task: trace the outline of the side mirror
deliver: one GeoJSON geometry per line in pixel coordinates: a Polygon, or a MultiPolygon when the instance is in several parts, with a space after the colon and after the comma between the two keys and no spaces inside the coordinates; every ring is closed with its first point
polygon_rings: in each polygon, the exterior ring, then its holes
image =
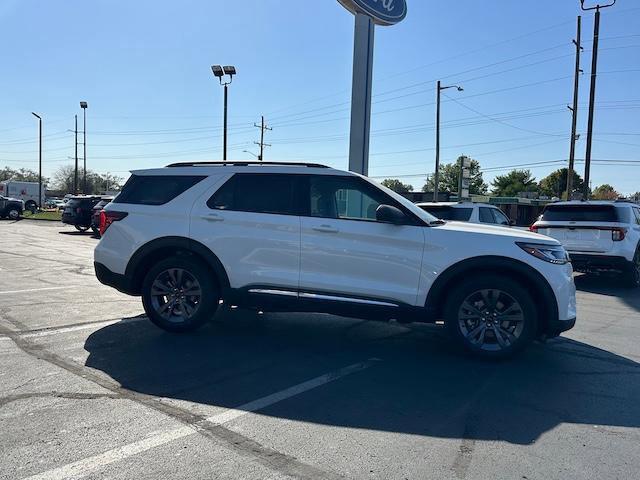
{"type": "Polygon", "coordinates": [[[376,220],[380,222],[395,224],[401,224],[405,222],[406,218],[405,214],[399,209],[393,206],[382,204],[377,207],[376,212],[376,220]]]}
{"type": "Polygon", "coordinates": [[[509,222],[509,226],[514,226],[516,225],[516,221],[512,219],[510,219],[509,222]]]}

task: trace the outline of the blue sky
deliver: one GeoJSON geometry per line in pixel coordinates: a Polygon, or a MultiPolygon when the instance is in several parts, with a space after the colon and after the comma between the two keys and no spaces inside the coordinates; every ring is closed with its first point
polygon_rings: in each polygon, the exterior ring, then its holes
{"type": "MultiPolygon", "coordinates": [[[[263,113],[274,130],[267,133],[265,159],[313,161],[347,169],[350,92],[354,18],[335,0],[137,1],[105,0],[0,0],[0,166],[37,168],[36,122],[29,112],[36,111],[45,118],[44,173],[50,175],[73,155],[73,115],[81,113],[77,102],[87,100],[88,169],[125,175],[127,170],[164,165],[172,161],[217,159],[221,158],[222,91],[209,70],[211,64],[234,64],[239,71],[230,89],[230,159],[251,159],[243,150],[257,151],[258,129],[252,126],[263,113]]],[[[393,27],[376,27],[370,176],[399,177],[418,188],[433,169],[435,80],[463,85],[464,92],[446,90],[442,106],[442,162],[450,162],[463,153],[481,161],[487,181],[517,165],[529,165],[537,179],[562,166],[568,156],[573,75],[575,19],[580,12],[578,0],[542,0],[527,2],[509,0],[444,2],[409,0],[406,21],[393,27]]],[[[619,0],[614,7],[603,11],[593,158],[599,160],[592,168],[593,186],[611,182],[622,194],[640,191],[640,4],[635,0],[619,0]]],[[[593,12],[583,13],[583,68],[579,112],[577,158],[584,158],[593,12]]]]}

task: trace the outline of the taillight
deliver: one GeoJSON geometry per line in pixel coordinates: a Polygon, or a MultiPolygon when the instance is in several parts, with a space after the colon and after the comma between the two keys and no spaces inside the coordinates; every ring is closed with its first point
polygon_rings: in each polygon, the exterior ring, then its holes
{"type": "Polygon", "coordinates": [[[115,221],[123,220],[128,214],[127,212],[109,211],[102,210],[100,213],[99,231],[101,236],[105,233],[109,226],[115,221]]]}
{"type": "Polygon", "coordinates": [[[529,228],[530,231],[536,233],[538,233],[538,227],[534,225],[531,225],[529,228]]]}
{"type": "Polygon", "coordinates": [[[626,232],[626,229],[618,227],[614,227],[613,229],[612,227],[612,240],[615,241],[620,241],[624,240],[626,232]]]}

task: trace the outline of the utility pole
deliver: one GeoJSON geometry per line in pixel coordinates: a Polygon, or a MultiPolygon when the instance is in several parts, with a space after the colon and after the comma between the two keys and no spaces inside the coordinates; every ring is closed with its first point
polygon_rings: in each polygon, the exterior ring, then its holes
{"type": "Polygon", "coordinates": [[[38,199],[39,197],[38,208],[41,209],[42,207],[42,120],[41,116],[33,112],[31,114],[38,118],[39,126],[39,172],[38,176],[39,190],[38,199]]]}
{"type": "Polygon", "coordinates": [[[259,162],[264,160],[264,147],[269,147],[272,145],[264,143],[264,134],[266,130],[272,131],[272,128],[265,125],[264,115],[261,118],[261,124],[254,124],[255,127],[260,128],[260,142],[255,142],[253,143],[260,146],[260,152],[258,158],[259,162]]]}
{"type": "Polygon", "coordinates": [[[586,11],[595,9],[594,28],[592,54],[591,76],[590,91],[588,121],[585,158],[585,169],[584,184],[585,186],[584,199],[588,200],[589,196],[590,172],[592,148],[593,124],[594,119],[595,97],[597,70],[598,49],[599,37],[600,15],[600,9],[612,6],[617,2],[614,0],[610,3],[605,5],[597,5],[594,7],[584,8],[584,0],[580,0],[582,10],[586,11]]]}
{"type": "Polygon", "coordinates": [[[455,88],[459,91],[463,91],[463,88],[457,85],[453,85],[442,87],[441,85],[441,81],[437,80],[436,116],[436,129],[435,152],[435,161],[434,184],[433,202],[438,202],[439,182],[440,151],[440,113],[441,95],[441,91],[450,88],[455,88]]]}
{"type": "Polygon", "coordinates": [[[441,81],[438,79],[437,84],[436,116],[436,129],[435,152],[435,163],[434,182],[434,186],[433,201],[438,202],[439,179],[440,147],[440,114],[441,92],[441,81]]]}
{"type": "Polygon", "coordinates": [[[575,155],[577,118],[579,90],[579,77],[582,72],[580,68],[581,40],[581,16],[577,16],[577,33],[576,38],[573,42],[576,48],[576,57],[575,68],[574,85],[573,102],[572,107],[568,107],[572,114],[572,121],[570,149],[568,175],[567,178],[567,200],[571,200],[573,188],[572,184],[573,180],[575,155]]]}
{"type": "Polygon", "coordinates": [[[88,105],[86,101],[81,101],[80,106],[83,111],[83,166],[84,164],[83,171],[83,194],[87,194],[87,189],[86,176],[87,172],[86,165],[87,160],[86,155],[86,110],[88,105]]]}
{"type": "Polygon", "coordinates": [[[78,192],[78,130],[77,113],[75,116],[75,159],[74,181],[73,184],[73,193],[75,196],[78,192]]]}

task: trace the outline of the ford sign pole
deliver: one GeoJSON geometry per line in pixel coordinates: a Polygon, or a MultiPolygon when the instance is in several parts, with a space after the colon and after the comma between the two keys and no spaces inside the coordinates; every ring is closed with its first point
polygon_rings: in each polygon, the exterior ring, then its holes
{"type": "Polygon", "coordinates": [[[344,7],[355,15],[354,48],[351,111],[349,170],[364,175],[368,175],[372,79],[374,36],[375,25],[393,25],[403,20],[406,15],[407,8],[405,0],[338,0],[344,7]]]}

